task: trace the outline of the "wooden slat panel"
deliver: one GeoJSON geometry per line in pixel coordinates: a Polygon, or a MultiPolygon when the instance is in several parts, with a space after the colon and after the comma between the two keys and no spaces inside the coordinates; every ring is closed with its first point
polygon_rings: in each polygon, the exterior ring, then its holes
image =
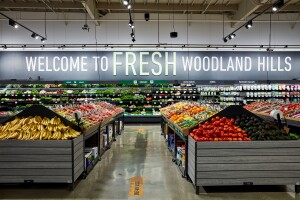
{"type": "Polygon", "coordinates": [[[78,152],[76,151],[83,149],[84,145],[82,140],[81,142],[77,144],[74,148],[74,152],[78,152]]]}
{"type": "Polygon", "coordinates": [[[78,172],[78,171],[82,170],[83,173],[84,167],[84,161],[83,160],[80,162],[79,163],[76,167],[74,164],[75,168],[74,166],[74,172],[78,172]]]}
{"type": "Polygon", "coordinates": [[[31,155],[29,154],[38,155],[50,154],[55,155],[70,155],[71,153],[71,148],[34,148],[26,147],[22,148],[12,147],[7,147],[3,148],[0,148],[0,156],[1,154],[12,155],[20,155],[18,154],[25,155],[31,155]]]}
{"type": "Polygon", "coordinates": [[[7,176],[11,175],[16,176],[22,176],[20,175],[27,176],[31,176],[48,175],[65,176],[71,176],[72,174],[72,170],[70,169],[2,169],[4,170],[0,170],[0,176],[7,176]]]}
{"type": "Polygon", "coordinates": [[[269,148],[300,148],[300,141],[294,140],[290,140],[288,141],[250,141],[252,142],[247,141],[229,142],[197,142],[197,149],[221,149],[225,148],[232,149],[238,148],[239,149],[255,149],[260,148],[264,149],[269,148]]]}
{"type": "Polygon", "coordinates": [[[36,183],[72,183],[72,176],[0,176],[0,183],[23,183],[25,179],[26,180],[33,180],[35,184],[36,183]]]}
{"type": "Polygon", "coordinates": [[[83,162],[83,152],[81,155],[77,157],[74,161],[74,166],[77,166],[82,160],[83,162]]]}
{"type": "Polygon", "coordinates": [[[251,182],[255,185],[295,185],[300,179],[298,178],[275,178],[277,179],[271,178],[248,178],[244,179],[197,179],[197,185],[200,186],[215,186],[234,185],[244,185],[245,182],[251,182]]]}
{"type": "Polygon", "coordinates": [[[195,147],[195,141],[192,137],[191,139],[191,136],[188,136],[188,144],[189,148],[190,148],[194,149],[195,147]]]}
{"type": "Polygon", "coordinates": [[[293,165],[300,166],[300,156],[234,156],[232,157],[198,157],[197,160],[197,164],[201,165],[202,164],[206,164],[213,163],[220,164],[227,163],[225,164],[231,163],[235,163],[239,164],[246,163],[244,164],[255,163],[296,163],[293,165]]]}
{"type": "Polygon", "coordinates": [[[45,168],[43,169],[52,168],[72,168],[72,162],[0,162],[0,169],[21,169],[23,168],[28,169],[45,168]]]}
{"type": "Polygon", "coordinates": [[[74,160],[78,158],[78,156],[82,156],[82,160],[83,158],[83,147],[81,151],[79,151],[75,152],[74,156],[74,160]]]}
{"type": "Polygon", "coordinates": [[[79,170],[81,171],[77,171],[74,175],[74,181],[75,181],[79,178],[83,171],[84,170],[79,170]]]}
{"type": "Polygon", "coordinates": [[[35,148],[46,147],[55,148],[53,147],[60,148],[71,148],[71,140],[1,140],[0,143],[0,147],[28,147],[35,148]]]}
{"type": "Polygon", "coordinates": [[[26,162],[30,161],[35,162],[71,162],[72,160],[72,159],[71,155],[0,155],[0,162],[7,161],[7,162],[11,161],[15,162],[14,161],[22,162],[24,161],[26,162]]]}
{"type": "Polygon", "coordinates": [[[188,174],[193,183],[195,184],[195,170],[189,166],[188,167],[188,174]]]}
{"type": "Polygon", "coordinates": [[[247,170],[252,171],[263,170],[268,171],[277,170],[288,171],[293,170],[291,171],[296,171],[300,169],[300,163],[261,163],[257,164],[202,164],[197,165],[197,170],[198,172],[209,171],[242,171],[247,170]]]}
{"type": "Polygon", "coordinates": [[[272,177],[276,179],[277,178],[297,178],[297,176],[300,182],[300,171],[217,171],[215,172],[202,172],[197,174],[197,179],[221,179],[248,178],[272,178],[272,177]]]}
{"type": "Polygon", "coordinates": [[[224,149],[202,149],[197,151],[197,155],[200,156],[234,156],[232,155],[239,156],[253,156],[276,155],[286,155],[290,156],[295,155],[299,155],[300,157],[300,148],[299,150],[295,150],[295,148],[274,148],[270,149],[224,149]]]}
{"type": "Polygon", "coordinates": [[[83,135],[81,135],[79,136],[73,140],[74,146],[75,146],[79,143],[83,141],[83,135]]]}
{"type": "Polygon", "coordinates": [[[192,159],[195,160],[195,156],[194,153],[196,152],[189,150],[188,151],[188,155],[189,159],[190,157],[194,158],[192,159]]]}

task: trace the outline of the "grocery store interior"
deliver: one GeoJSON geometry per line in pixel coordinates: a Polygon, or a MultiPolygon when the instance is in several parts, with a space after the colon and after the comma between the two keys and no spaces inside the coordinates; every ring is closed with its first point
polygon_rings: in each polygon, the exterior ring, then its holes
{"type": "Polygon", "coordinates": [[[248,200],[252,199],[279,200],[300,199],[300,49],[300,0],[120,0],[0,0],[0,199],[167,199],[248,200]]]}

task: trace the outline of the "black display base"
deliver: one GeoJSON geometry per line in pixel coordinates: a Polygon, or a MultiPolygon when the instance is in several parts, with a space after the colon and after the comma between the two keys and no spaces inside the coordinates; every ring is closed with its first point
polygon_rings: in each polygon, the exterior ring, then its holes
{"type": "Polygon", "coordinates": [[[159,115],[157,116],[124,116],[124,123],[160,123],[161,121],[161,116],[159,115]]]}

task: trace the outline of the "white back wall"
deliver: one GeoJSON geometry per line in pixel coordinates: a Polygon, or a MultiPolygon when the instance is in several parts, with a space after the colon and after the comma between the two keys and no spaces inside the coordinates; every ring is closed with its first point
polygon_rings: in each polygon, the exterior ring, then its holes
{"type": "MultiPolygon", "coordinates": [[[[158,26],[158,14],[154,14],[150,13],[150,21],[146,22],[143,18],[143,14],[136,14],[132,17],[135,22],[136,42],[133,44],[156,44],[160,43],[175,44],[224,44],[223,39],[223,29],[222,16],[218,15],[213,16],[201,15],[189,15],[189,23],[187,23],[187,15],[175,15],[174,20],[175,29],[178,33],[178,38],[174,39],[170,38],[170,32],[173,31],[172,24],[173,15],[160,14],[159,27],[158,26]],[[207,18],[214,19],[214,22],[207,22],[207,18]]],[[[96,44],[95,34],[97,39],[97,44],[132,44],[130,36],[131,30],[128,26],[129,17],[128,14],[109,14],[101,18],[100,26],[95,26],[93,22],[89,20],[88,24],[90,28],[89,32],[81,30],[85,20],[85,14],[68,14],[64,16],[61,14],[47,13],[47,44],[96,44]]],[[[284,15],[274,14],[272,20],[272,24],[271,45],[300,45],[300,24],[288,22],[274,22],[279,20],[284,21],[292,21],[297,19],[298,14],[288,16],[284,15]]],[[[265,16],[257,19],[261,22],[254,21],[253,28],[249,30],[243,28],[236,33],[237,37],[225,44],[236,45],[268,45],[270,29],[269,16],[265,16]]],[[[8,19],[2,19],[0,22],[0,44],[42,44],[40,40],[36,40],[30,37],[31,33],[22,28],[15,29],[8,25],[8,19]]],[[[8,12],[7,15],[36,32],[44,36],[44,32],[45,25],[44,20],[44,13],[16,13],[8,12]]],[[[225,18],[225,35],[227,35],[236,29],[231,27],[230,19],[225,18]]]]}

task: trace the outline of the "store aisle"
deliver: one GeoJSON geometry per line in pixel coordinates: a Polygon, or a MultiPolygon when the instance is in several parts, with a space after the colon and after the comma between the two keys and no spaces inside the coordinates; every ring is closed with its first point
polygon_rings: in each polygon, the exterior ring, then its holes
{"type": "Polygon", "coordinates": [[[167,149],[166,144],[163,138],[160,134],[160,125],[141,125],[139,126],[126,126],[125,131],[122,135],[117,137],[117,141],[113,143],[112,148],[105,153],[102,159],[91,172],[85,180],[80,180],[73,192],[69,191],[60,185],[52,185],[36,186],[28,188],[21,186],[0,186],[0,199],[102,199],[136,199],[175,200],[183,199],[220,200],[224,199],[229,200],[249,200],[253,199],[276,200],[283,200],[300,199],[300,195],[296,195],[292,192],[285,192],[285,187],[220,187],[215,187],[205,188],[207,192],[196,196],[192,184],[182,178],[176,165],[171,161],[172,155],[167,149]],[[144,182],[143,189],[143,197],[129,197],[130,181],[129,179],[136,176],[141,176],[144,182]]]}

